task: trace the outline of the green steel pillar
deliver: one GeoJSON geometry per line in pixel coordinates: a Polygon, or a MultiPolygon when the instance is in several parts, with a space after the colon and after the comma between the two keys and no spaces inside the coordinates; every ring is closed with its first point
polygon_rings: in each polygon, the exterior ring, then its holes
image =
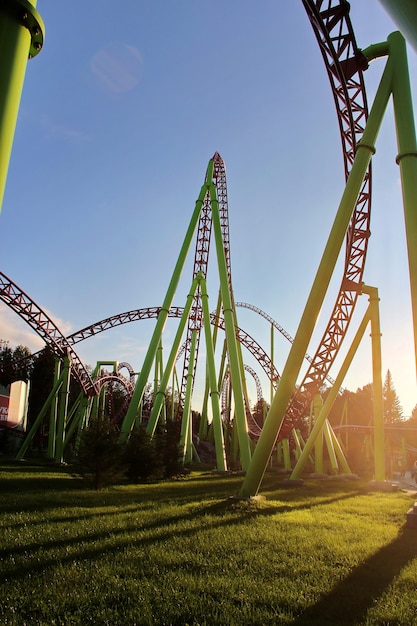
{"type": "Polygon", "coordinates": [[[373,408],[374,430],[374,463],[375,481],[385,481],[384,441],[384,419],[383,396],[382,369],[381,344],[381,337],[379,313],[379,305],[378,288],[364,285],[362,291],[369,296],[369,303],[371,326],[372,359],[373,381],[373,408]]]}
{"type": "Polygon", "coordinates": [[[192,422],[191,399],[193,383],[193,376],[197,338],[197,332],[194,328],[191,338],[190,358],[186,384],[186,388],[183,413],[181,429],[180,444],[181,455],[183,464],[191,462],[192,458],[192,422]]]}
{"type": "Polygon", "coordinates": [[[235,322],[236,318],[230,291],[220,218],[219,213],[217,195],[215,185],[210,185],[210,195],[212,211],[213,229],[214,231],[220,284],[223,306],[223,311],[228,352],[230,367],[230,376],[233,392],[235,408],[235,418],[238,431],[240,454],[242,469],[246,471],[249,467],[251,456],[244,398],[244,385],[241,374],[241,361],[239,357],[239,349],[237,345],[235,322]]]}
{"type": "Polygon", "coordinates": [[[69,357],[65,355],[63,364],[62,375],[63,384],[62,385],[59,392],[59,408],[57,426],[56,444],[55,451],[55,460],[58,464],[63,462],[64,448],[65,433],[67,414],[69,390],[70,378],[70,372],[71,362],[69,357]]]}
{"type": "Polygon", "coordinates": [[[270,376],[270,403],[272,403],[274,392],[274,326],[271,322],[270,337],[270,342],[271,346],[270,350],[271,352],[270,357],[271,361],[270,376]]]}
{"type": "MultiPolygon", "coordinates": [[[[49,424],[48,441],[48,452],[47,454],[49,459],[54,459],[55,455],[56,437],[56,428],[58,413],[58,394],[56,394],[54,399],[51,403],[49,424]]],[[[61,369],[61,359],[57,357],[55,358],[54,377],[54,386],[60,377],[61,369]]]]}
{"type": "MultiPolygon", "coordinates": [[[[154,389],[154,402],[153,406],[146,430],[153,436],[155,431],[160,414],[165,401],[165,395],[171,374],[175,367],[175,363],[181,341],[192,305],[198,284],[197,276],[193,281],[186,302],[174,339],[165,370],[162,374],[158,389],[154,389]]],[[[188,370],[191,371],[191,363],[188,370]]]]}
{"type": "Polygon", "coordinates": [[[155,356],[169,313],[170,308],[184,267],[204,201],[212,180],[214,163],[212,158],[208,165],[206,177],[206,181],[202,186],[179,254],[164,301],[162,305],[150,343],[139,375],[136,383],[134,392],[127,412],[121,427],[121,438],[126,440],[135,421],[142,399],[155,356]]]}
{"type": "Polygon", "coordinates": [[[289,470],[291,470],[291,459],[289,443],[289,438],[288,440],[287,438],[282,440],[282,447],[283,455],[284,469],[289,470]]]}
{"type": "Polygon", "coordinates": [[[250,497],[257,494],[275,442],[285,416],[287,407],[295,388],[297,379],[330,282],[361,187],[372,155],[375,151],[374,145],[390,95],[391,77],[391,68],[386,66],[361,141],[358,146],[355,158],[320,264],[295,337],[253,457],[240,491],[240,497],[250,497]]]}
{"type": "Polygon", "coordinates": [[[329,457],[330,466],[332,475],[336,475],[338,472],[338,464],[335,449],[333,444],[333,440],[331,432],[331,427],[329,421],[326,419],[323,430],[324,432],[324,437],[329,457]]]}
{"type": "Polygon", "coordinates": [[[221,419],[220,396],[219,389],[217,384],[213,340],[211,333],[210,318],[210,314],[208,302],[208,295],[206,285],[206,281],[202,279],[200,284],[201,290],[201,297],[207,357],[207,364],[212,411],[212,415],[216,455],[216,462],[217,470],[222,471],[227,471],[226,457],[222,421],[221,419]]]}
{"type": "Polygon", "coordinates": [[[62,374],[59,379],[55,382],[54,386],[49,395],[37,417],[30,430],[26,436],[16,456],[16,460],[22,460],[27,450],[43,420],[47,412],[55,398],[61,387],[63,383],[62,374]]]}
{"type": "Polygon", "coordinates": [[[39,14],[35,8],[37,0],[3,0],[0,4],[0,211],[2,206],[11,152],[27,63],[28,58],[32,58],[41,50],[43,43],[44,26],[39,14]]]}
{"type": "Polygon", "coordinates": [[[417,2],[414,0],[380,0],[381,3],[399,27],[402,33],[415,49],[417,52],[417,2]]]}
{"type": "Polygon", "coordinates": [[[396,32],[389,35],[388,40],[390,51],[390,58],[394,65],[392,84],[395,120],[396,128],[398,149],[399,153],[396,159],[400,169],[407,242],[413,318],[416,367],[417,372],[417,144],[407,58],[405,41],[400,33],[396,32]]]}
{"type": "Polygon", "coordinates": [[[336,435],[330,425],[329,426],[330,432],[334,448],[340,468],[341,468],[343,473],[348,474],[353,474],[349,466],[339,441],[336,435]]]}
{"type": "Polygon", "coordinates": [[[350,347],[348,351],[333,385],[316,420],[312,431],[306,442],[301,455],[294,469],[290,478],[295,479],[300,478],[303,469],[308,460],[309,456],[317,437],[318,437],[327,418],[347,372],[352,362],[354,356],[359,346],[370,320],[370,305],[368,308],[360,324],[350,347]]]}
{"type": "MultiPolygon", "coordinates": [[[[321,474],[324,472],[323,459],[323,427],[322,427],[316,438],[314,449],[315,461],[315,471],[317,474],[321,474]]],[[[320,394],[317,390],[313,398],[313,409],[314,421],[316,421],[318,417],[323,406],[323,402],[320,394]]]]}

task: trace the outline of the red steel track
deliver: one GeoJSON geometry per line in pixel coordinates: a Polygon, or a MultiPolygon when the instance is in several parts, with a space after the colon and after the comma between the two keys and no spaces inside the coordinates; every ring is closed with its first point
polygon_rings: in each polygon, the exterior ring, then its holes
{"type": "Polygon", "coordinates": [[[52,320],[32,299],[4,274],[0,271],[0,299],[19,315],[45,342],[48,347],[59,357],[69,356],[71,361],[71,372],[80,384],[85,395],[89,397],[96,395],[98,391],[96,387],[84,365],[72,347],[71,342],[67,340],[52,320]]]}
{"type": "MultiPolygon", "coordinates": [[[[320,48],[329,79],[336,107],[343,152],[345,173],[346,180],[354,161],[357,145],[363,134],[368,112],[363,72],[367,67],[367,61],[357,46],[349,15],[350,5],[346,0],[331,1],[314,0],[302,0],[320,48]]],[[[338,352],[347,331],[361,288],[370,231],[371,180],[370,167],[364,179],[347,233],[344,271],[338,295],[329,321],[318,348],[300,386],[300,390],[306,391],[320,389],[338,352]]],[[[306,400],[302,401],[300,393],[296,393],[290,403],[277,440],[287,438],[299,420],[306,408],[306,400]]]]}
{"type": "MultiPolygon", "coordinates": [[[[304,6],[321,50],[334,98],[342,144],[345,174],[347,179],[353,163],[357,144],[362,136],[367,117],[367,104],[362,71],[367,67],[365,58],[357,47],[349,15],[349,3],[345,0],[302,0],[304,6]]],[[[369,235],[371,188],[371,172],[369,168],[363,183],[347,234],[344,271],[338,295],[328,324],[321,341],[300,387],[303,394],[297,392],[289,405],[278,439],[287,438],[306,408],[305,391],[320,387],[326,378],[346,334],[361,288],[369,235]]],[[[70,355],[72,371],[87,396],[95,395],[99,390],[71,345],[83,339],[123,323],[158,316],[160,309],[156,307],[126,312],[109,318],[65,338],[55,324],[35,302],[4,274],[0,273],[0,299],[15,311],[45,342],[59,356],[70,355]]],[[[216,153],[214,157],[214,175],[218,197],[223,239],[230,284],[231,286],[229,232],[225,170],[221,157],[216,153]]],[[[211,210],[207,196],[199,221],[193,275],[200,271],[206,276],[211,233],[211,210]]],[[[188,324],[184,363],[183,382],[186,378],[189,366],[189,348],[192,329],[201,330],[201,309],[198,292],[194,302],[188,324]]],[[[241,329],[237,329],[238,338],[254,355],[269,377],[273,366],[269,358],[255,341],[241,329]]],[[[169,312],[170,317],[179,317],[183,309],[174,307],[169,312]]],[[[211,322],[222,328],[222,319],[214,317],[211,322]]]]}

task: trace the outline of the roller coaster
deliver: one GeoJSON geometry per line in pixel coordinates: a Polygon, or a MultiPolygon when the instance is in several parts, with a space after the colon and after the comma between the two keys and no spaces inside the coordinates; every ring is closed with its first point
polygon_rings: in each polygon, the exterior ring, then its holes
{"type": "MultiPolygon", "coordinates": [[[[154,367],[157,372],[153,406],[146,422],[148,432],[153,433],[162,415],[166,393],[171,380],[182,361],[182,373],[178,386],[178,404],[183,427],[183,458],[189,460],[193,455],[191,407],[203,332],[205,341],[206,390],[202,416],[211,426],[215,443],[217,470],[226,471],[225,432],[226,396],[233,398],[233,430],[238,442],[239,463],[245,474],[240,495],[246,497],[256,495],[273,452],[278,448],[288,452],[290,445],[300,448],[298,427],[302,418],[312,411],[330,450],[346,473],[350,469],[324,415],[318,398],[326,380],[338,394],[343,377],[332,378],[329,373],[347,334],[359,296],[367,293],[374,307],[363,323],[378,323],[375,292],[364,285],[364,272],[370,233],[371,197],[371,161],[378,132],[389,98],[393,95],[399,152],[397,159],[401,172],[409,258],[414,328],[417,328],[417,253],[415,243],[417,228],[417,152],[404,37],[394,32],[385,42],[362,49],[357,46],[347,0],[302,0],[323,58],[335,104],[341,140],[346,186],[309,296],[295,338],[291,337],[273,318],[256,307],[234,300],[231,260],[226,172],[222,157],[217,153],[211,158],[163,303],[159,306],[126,311],[92,324],[66,337],[46,313],[15,283],[0,271],[0,298],[39,335],[63,366],[58,368],[47,406],[57,404],[55,440],[48,452],[58,461],[62,460],[65,444],[76,429],[86,424],[95,402],[108,382],[117,380],[125,386],[128,396],[128,407],[120,424],[120,438],[127,438],[135,424],[142,420],[142,401],[154,367]],[[139,375],[135,375],[129,365],[113,363],[113,372],[102,375],[99,365],[91,375],[74,349],[75,344],[114,327],[144,319],[156,319],[155,327],[139,375]],[[272,358],[255,339],[238,326],[237,311],[239,307],[249,308],[269,322],[291,345],[282,374],[277,371],[272,358]],[[262,396],[256,374],[244,364],[242,348],[248,349],[266,375],[274,392],[270,408],[262,427],[251,419],[244,371],[249,372],[256,380],[258,401],[262,396]],[[314,355],[308,356],[307,347],[344,241],[345,257],[340,286],[330,318],[314,355]],[[368,109],[364,76],[370,62],[377,57],[386,58],[386,66],[372,106],[368,109]],[[208,305],[207,271],[213,237],[219,278],[219,292],[216,310],[210,313],[208,305]],[[193,241],[195,241],[194,261],[189,291],[184,307],[174,306],[174,298],[193,241]],[[167,318],[177,318],[179,322],[167,362],[163,367],[158,357],[167,318]],[[79,382],[81,394],[76,407],[67,408],[69,375],[79,382]],[[225,335],[220,360],[215,357],[220,330],[225,335]],[[308,365],[302,381],[297,383],[302,364],[307,361],[308,365]],[[121,375],[120,367],[128,367],[129,377],[121,375]],[[211,402],[211,417],[208,408],[208,398],[211,402]]],[[[20,33],[26,58],[39,52],[43,43],[41,18],[29,1],[4,2],[0,10],[0,17],[20,33]]],[[[375,342],[374,363],[374,392],[382,396],[382,387],[378,348],[375,342]]],[[[19,454],[23,456],[46,411],[44,406],[43,412],[30,431],[19,454]]],[[[383,465],[375,462],[375,478],[385,480],[383,465]]],[[[306,456],[319,435],[312,430],[310,446],[304,446],[306,456]]],[[[380,431],[375,448],[384,446],[380,431]]],[[[377,396],[376,413],[382,412],[377,396]]],[[[13,59],[11,66],[23,60],[13,59]]]]}

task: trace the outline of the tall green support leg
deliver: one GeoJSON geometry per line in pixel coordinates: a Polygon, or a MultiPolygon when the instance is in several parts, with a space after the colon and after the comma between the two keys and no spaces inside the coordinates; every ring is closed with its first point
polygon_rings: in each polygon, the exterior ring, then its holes
{"type": "Polygon", "coordinates": [[[49,395],[31,428],[28,433],[23,442],[16,456],[16,460],[22,460],[42,422],[51,406],[52,401],[53,402],[63,383],[62,374],[59,379],[55,382],[54,386],[49,395]]]}
{"type": "MultiPolygon", "coordinates": [[[[49,424],[48,441],[48,459],[55,459],[56,443],[56,428],[58,417],[58,401],[59,397],[58,392],[51,403],[49,424]]],[[[57,357],[55,358],[54,377],[54,386],[60,377],[61,371],[61,359],[57,357]]]]}
{"type": "Polygon", "coordinates": [[[384,439],[384,419],[383,396],[382,369],[381,344],[381,337],[379,313],[379,300],[377,288],[364,285],[362,291],[369,295],[369,304],[371,327],[373,386],[372,388],[373,404],[374,434],[374,462],[375,480],[379,482],[385,480],[384,439]]]}
{"type": "Polygon", "coordinates": [[[332,428],[329,423],[329,430],[332,440],[337,459],[339,466],[344,474],[353,474],[349,466],[341,446],[339,441],[334,432],[332,428]]]}
{"type": "Polygon", "coordinates": [[[205,198],[212,180],[214,163],[212,158],[207,168],[206,181],[202,187],[180,251],[163,304],[160,311],[150,343],[139,375],[136,383],[134,392],[127,412],[121,427],[121,439],[127,439],[137,417],[138,409],[142,401],[144,392],[166,322],[168,318],[169,312],[189,250],[205,198]]]}
{"type": "Polygon", "coordinates": [[[193,374],[196,349],[197,335],[197,330],[192,331],[190,354],[190,359],[186,385],[186,388],[180,438],[180,447],[183,464],[191,462],[192,458],[192,422],[191,399],[193,383],[193,374]]]}
{"type": "MultiPolygon", "coordinates": [[[[320,474],[324,473],[323,458],[323,425],[316,438],[314,447],[315,469],[315,473],[320,474]]],[[[319,415],[323,405],[322,399],[320,394],[316,392],[313,398],[313,409],[314,421],[316,421],[319,415]]]]}
{"type": "Polygon", "coordinates": [[[327,396],[319,415],[317,417],[311,433],[306,442],[301,455],[292,473],[290,479],[299,479],[315,443],[317,437],[318,437],[334,403],[336,397],[363,337],[370,320],[370,307],[369,305],[359,326],[333,385],[327,396]]]}
{"type": "Polygon", "coordinates": [[[275,442],[285,416],[287,407],[295,388],[297,379],[318,317],[337,261],[362,184],[366,172],[372,155],[375,151],[374,145],[390,95],[391,68],[386,65],[361,141],[358,146],[355,158],[318,270],[295,337],[265,423],[250,465],[240,491],[240,497],[250,497],[257,494],[275,442]]]}
{"type": "Polygon", "coordinates": [[[241,375],[241,366],[237,344],[235,324],[235,315],[228,277],[227,269],[218,204],[215,186],[212,184],[210,187],[210,194],[212,211],[213,229],[214,231],[222,301],[228,353],[230,366],[230,376],[232,385],[235,408],[235,418],[238,431],[241,464],[243,470],[247,470],[249,466],[251,455],[246,417],[246,412],[244,398],[244,387],[241,375]]]}
{"type": "Polygon", "coordinates": [[[201,297],[207,357],[207,364],[209,383],[215,444],[216,456],[216,466],[219,471],[226,471],[227,467],[226,458],[222,420],[221,420],[220,397],[219,389],[217,385],[213,341],[211,333],[210,318],[210,314],[208,302],[208,295],[205,280],[201,280],[201,297]]]}
{"type": "Polygon", "coordinates": [[[327,450],[329,457],[330,466],[332,475],[337,475],[339,467],[331,433],[331,427],[329,422],[326,418],[323,431],[327,450]]]}
{"type": "Polygon", "coordinates": [[[0,144],[0,211],[2,206],[11,153],[16,124],[28,59],[38,53],[42,47],[44,26],[39,14],[36,10],[36,0],[7,0],[0,3],[0,144]]]}
{"type": "Polygon", "coordinates": [[[389,35],[388,40],[390,52],[390,58],[394,66],[392,80],[393,99],[398,149],[399,153],[396,159],[400,169],[408,255],[413,320],[416,367],[417,373],[417,143],[407,57],[405,40],[400,33],[396,32],[389,35]]]}
{"type": "MultiPolygon", "coordinates": [[[[169,381],[173,370],[183,334],[185,330],[186,325],[200,277],[198,275],[193,281],[186,302],[174,339],[165,370],[162,375],[158,389],[154,391],[154,402],[146,431],[153,436],[155,431],[162,408],[165,402],[165,396],[169,381]]],[[[190,364],[189,369],[192,369],[190,364]]]]}
{"type": "Polygon", "coordinates": [[[57,428],[55,459],[56,463],[62,463],[64,459],[64,449],[65,431],[67,414],[70,378],[70,369],[71,365],[70,358],[66,356],[63,363],[62,376],[63,383],[59,392],[59,406],[57,428]]]}
{"type": "Polygon", "coordinates": [[[291,457],[290,452],[289,441],[287,438],[282,440],[283,459],[284,465],[284,469],[287,470],[291,470],[291,457]]]}

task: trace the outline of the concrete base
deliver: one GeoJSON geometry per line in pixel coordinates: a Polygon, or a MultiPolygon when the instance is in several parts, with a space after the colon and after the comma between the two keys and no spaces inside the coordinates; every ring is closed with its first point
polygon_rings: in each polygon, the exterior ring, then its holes
{"type": "Polygon", "coordinates": [[[389,492],[393,492],[398,491],[399,488],[397,484],[392,483],[392,481],[379,481],[373,480],[368,483],[371,488],[380,491],[389,492]]]}
{"type": "Polygon", "coordinates": [[[406,526],[410,528],[416,528],[417,530],[417,502],[415,502],[412,508],[409,509],[406,516],[406,526]]]}
{"type": "Polygon", "coordinates": [[[289,488],[296,487],[300,487],[304,486],[304,480],[302,479],[285,479],[279,483],[280,488],[281,487],[289,488]]]}

